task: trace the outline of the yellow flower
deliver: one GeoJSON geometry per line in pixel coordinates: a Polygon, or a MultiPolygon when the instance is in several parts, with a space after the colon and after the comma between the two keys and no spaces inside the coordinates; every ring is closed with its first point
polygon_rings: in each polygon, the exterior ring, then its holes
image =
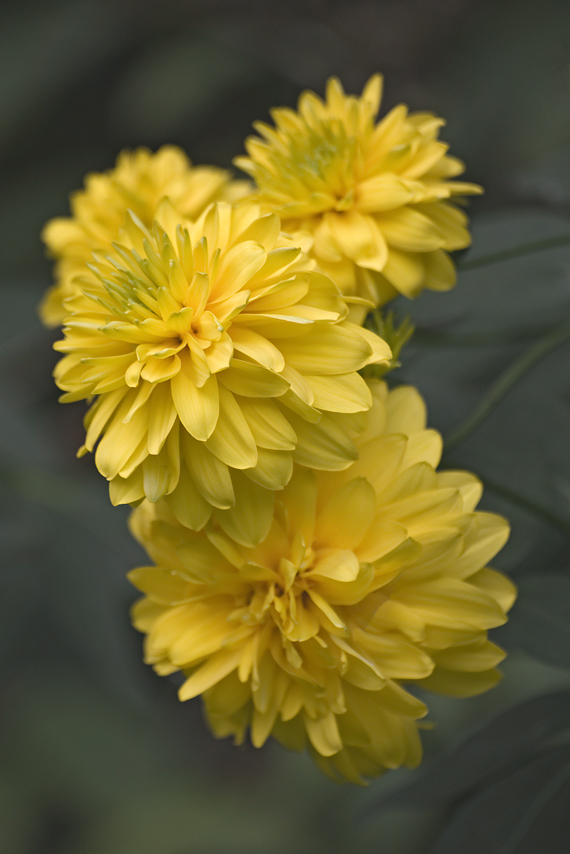
{"type": "Polygon", "coordinates": [[[456,471],[436,472],[441,446],[439,434],[425,428],[425,407],[417,391],[407,386],[388,392],[384,383],[372,380],[374,402],[366,428],[358,440],[360,459],[344,472],[324,473],[297,467],[289,485],[277,495],[271,530],[263,542],[253,550],[241,547],[214,524],[196,535],[178,525],[165,504],[142,504],[132,515],[132,530],[157,565],[133,570],[129,579],[146,595],[133,606],[134,625],[145,634],[145,659],[162,675],[181,670],[187,677],[178,694],[183,701],[202,694],[207,718],[215,735],[242,741],[249,726],[253,744],[259,748],[271,734],[288,749],[308,748],[319,765],[332,777],[357,782],[403,764],[413,768],[422,758],[416,720],[428,713],[425,704],[403,686],[408,684],[455,696],[467,696],[487,690],[500,678],[495,668],[505,653],[486,638],[488,629],[503,623],[516,594],[510,580],[485,565],[508,539],[508,524],[499,515],[474,511],[482,486],[472,474],[456,471]]]}
{"type": "Polygon", "coordinates": [[[358,294],[378,307],[400,293],[413,298],[424,288],[447,291],[455,282],[455,270],[447,252],[470,245],[466,214],[447,200],[454,196],[482,192],[478,185],[450,180],[464,171],[463,162],[446,154],[448,146],[436,138],[444,121],[429,113],[409,113],[405,105],[396,106],[378,124],[374,123],[380,104],[382,79],[378,74],[369,80],[360,98],[346,95],[336,77],[328,80],[325,103],[311,91],[301,94],[297,112],[287,108],[271,110],[276,128],[260,122],[254,125],[263,138],[251,137],[245,142],[249,157],[239,157],[233,162],[256,180],[259,199],[266,210],[278,212],[287,231],[305,230],[314,236],[313,252],[320,266],[347,294],[358,294]]]}
{"type": "Polygon", "coordinates": [[[266,535],[273,509],[264,492],[283,488],[291,476],[293,460],[318,469],[345,469],[358,455],[352,439],[373,399],[358,369],[390,358],[390,347],[376,335],[346,321],[347,305],[335,284],[323,274],[312,270],[301,249],[280,233],[280,219],[274,214],[260,216],[257,204],[244,202],[234,207],[223,202],[210,207],[196,223],[181,228],[178,213],[166,199],[159,206],[152,232],[130,218],[124,236],[129,245],[117,246],[104,256],[97,256],[90,275],[78,280],[78,294],[65,302],[70,312],[64,327],[65,339],[53,345],[64,354],[53,373],[66,401],[97,398],[86,416],[86,442],[80,453],[92,450],[100,437],[94,461],[109,482],[112,503],[134,503],[145,496],[154,503],[166,495],[179,521],[194,529],[202,529],[212,514],[241,542],[251,544],[266,535]]]}
{"type": "Polygon", "coordinates": [[[210,203],[221,200],[233,202],[251,192],[249,182],[230,180],[229,173],[221,169],[207,166],[193,167],[181,149],[173,146],[165,146],[155,153],[144,148],[122,152],[117,159],[115,168],[104,173],[92,173],[85,178],[85,189],[71,195],[72,218],[53,218],[44,227],[42,237],[50,254],[56,259],[56,284],[47,291],[40,306],[41,319],[48,326],[59,326],[66,314],[62,301],[74,292],[73,279],[84,272],[85,263],[90,261],[93,250],[110,248],[113,241],[119,238],[127,210],[131,209],[146,226],[151,226],[158,203],[166,195],[185,218],[196,219],[210,203]]]}

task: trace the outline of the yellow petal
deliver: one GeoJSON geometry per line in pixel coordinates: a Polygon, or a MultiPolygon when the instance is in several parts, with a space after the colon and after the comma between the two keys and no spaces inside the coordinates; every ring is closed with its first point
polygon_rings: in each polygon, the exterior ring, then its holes
{"type": "Polygon", "coordinates": [[[207,361],[209,369],[213,373],[223,371],[229,367],[233,354],[233,341],[227,333],[223,333],[220,340],[212,342],[207,351],[207,361]]]}
{"type": "Polygon", "coordinates": [[[143,474],[139,466],[128,478],[117,476],[110,481],[109,486],[109,494],[112,505],[131,504],[138,501],[144,497],[143,474]]]}
{"type": "Polygon", "coordinates": [[[130,396],[126,396],[117,411],[100,442],[96,452],[95,459],[98,470],[109,480],[115,477],[123,467],[145,437],[147,433],[149,415],[147,407],[143,407],[136,412],[129,423],[124,424],[123,419],[130,401],[130,396]]]}
{"type": "Polygon", "coordinates": [[[90,409],[85,419],[84,424],[87,429],[85,441],[85,446],[87,450],[92,451],[94,446],[107,423],[127,392],[124,387],[97,399],[90,409]]]}
{"type": "Polygon", "coordinates": [[[150,397],[149,408],[148,449],[150,454],[158,454],[162,448],[167,437],[174,424],[176,417],[176,411],[173,405],[170,388],[164,383],[157,386],[150,397]]]}
{"type": "Polygon", "coordinates": [[[513,605],[517,595],[517,589],[513,582],[503,574],[489,568],[484,568],[469,578],[469,583],[476,586],[496,601],[504,612],[507,613],[513,605]]]}
{"type": "Polygon", "coordinates": [[[471,643],[430,653],[436,665],[445,669],[472,672],[479,672],[493,669],[505,658],[506,652],[483,636],[478,641],[471,643]]]}
{"type": "Polygon", "coordinates": [[[372,400],[370,390],[361,376],[353,372],[345,375],[340,374],[333,377],[323,376],[305,376],[305,380],[309,383],[314,395],[314,404],[318,409],[336,412],[355,412],[369,410],[372,400]]]}
{"type": "Polygon", "coordinates": [[[196,317],[199,317],[203,311],[210,295],[210,283],[208,275],[199,271],[194,274],[185,294],[184,302],[187,307],[192,308],[196,317]]]}
{"type": "Polygon", "coordinates": [[[251,398],[264,397],[275,397],[285,393],[290,387],[288,382],[280,375],[261,366],[234,357],[229,368],[220,375],[220,382],[228,389],[236,394],[251,398]]]}
{"type": "Polygon", "coordinates": [[[262,336],[250,329],[233,325],[229,333],[233,341],[235,350],[244,354],[256,362],[272,371],[281,372],[285,364],[282,353],[272,343],[262,336]]]}
{"type": "Polygon", "coordinates": [[[400,386],[389,393],[386,403],[386,413],[387,419],[385,429],[386,433],[402,433],[409,436],[426,428],[427,413],[425,404],[417,389],[410,386],[400,386]]]}
{"type": "MultiPolygon", "coordinates": [[[[460,492],[463,502],[463,508],[466,513],[471,513],[475,508],[479,502],[483,491],[483,486],[480,480],[474,475],[468,472],[456,471],[437,472],[437,480],[438,486],[455,488],[460,492]]],[[[477,518],[484,524],[484,519],[479,518],[487,514],[477,514],[477,518]]],[[[491,517],[495,514],[489,514],[491,517]]],[[[506,524],[505,520],[501,520],[506,524]]]]}
{"type": "Polygon", "coordinates": [[[309,290],[309,280],[304,276],[295,276],[294,278],[273,284],[269,287],[262,287],[257,291],[252,291],[248,307],[255,312],[265,312],[277,310],[281,310],[285,313],[289,313],[290,309],[297,303],[301,302],[309,290]]]}
{"type": "Polygon", "coordinates": [[[281,490],[288,482],[292,474],[293,468],[292,454],[288,451],[259,448],[257,464],[253,468],[247,469],[244,472],[249,478],[259,485],[271,490],[281,490]]]}
{"type": "Polygon", "coordinates": [[[288,531],[290,539],[299,531],[302,535],[305,543],[313,542],[315,524],[317,493],[317,483],[315,473],[306,469],[296,467],[289,483],[278,500],[282,501],[287,511],[288,531]]]}
{"type": "Polygon", "coordinates": [[[507,621],[503,611],[493,599],[474,586],[451,578],[442,578],[424,584],[408,585],[403,586],[391,594],[395,599],[412,608],[428,622],[437,626],[462,629],[475,628],[488,629],[502,624],[507,621]]]}
{"type": "Polygon", "coordinates": [[[298,247],[286,246],[288,247],[281,247],[268,251],[266,261],[259,271],[249,280],[248,287],[254,289],[262,284],[273,280],[277,277],[285,275],[288,269],[299,256],[302,250],[298,247]]]}
{"type": "Polygon", "coordinates": [[[436,430],[425,430],[414,434],[408,438],[406,450],[402,464],[402,468],[407,468],[412,466],[419,462],[425,462],[435,469],[439,463],[441,456],[443,443],[441,436],[436,430]]]}
{"type": "Polygon", "coordinates": [[[406,540],[408,536],[406,528],[398,523],[379,519],[369,528],[364,537],[355,548],[355,552],[359,560],[363,562],[374,562],[398,547],[406,540]]]}
{"type": "Polygon", "coordinates": [[[236,471],[233,475],[236,498],[235,506],[227,511],[214,511],[214,515],[220,526],[225,533],[239,544],[248,547],[253,547],[262,541],[267,536],[273,517],[274,493],[252,482],[242,472],[236,471]]]}
{"type": "Polygon", "coordinates": [[[365,477],[374,489],[377,495],[382,493],[387,486],[391,484],[400,469],[407,445],[406,437],[396,434],[386,434],[370,441],[359,447],[359,458],[350,471],[350,477],[365,477]]]}
{"type": "Polygon", "coordinates": [[[238,403],[258,447],[271,450],[290,451],[295,448],[297,437],[292,427],[274,402],[266,399],[254,400],[246,398],[239,398],[238,403]]]}
{"type": "Polygon", "coordinates": [[[390,245],[405,251],[418,252],[428,252],[444,247],[446,242],[443,235],[431,218],[410,207],[406,207],[388,213],[379,215],[377,221],[382,232],[390,245]]]}
{"type": "Polygon", "coordinates": [[[365,86],[362,93],[361,100],[368,103],[373,117],[377,114],[382,96],[383,84],[383,77],[379,74],[375,74],[370,77],[365,86]]]}
{"type": "Polygon", "coordinates": [[[352,441],[331,416],[323,415],[318,424],[310,424],[291,411],[290,420],[297,435],[297,445],[294,455],[294,460],[300,464],[311,468],[334,471],[346,469],[357,457],[358,453],[352,441]]]}
{"type": "Polygon", "coordinates": [[[366,214],[362,214],[355,210],[340,213],[332,212],[325,215],[335,241],[343,254],[356,261],[374,260],[374,269],[382,269],[387,257],[387,249],[382,229],[378,229],[374,220],[366,214]]]}
{"type": "Polygon", "coordinates": [[[387,261],[382,271],[387,280],[401,293],[412,299],[420,293],[425,284],[426,271],[424,259],[427,255],[416,252],[405,252],[392,246],[389,251],[387,261]]]}
{"type": "Polygon", "coordinates": [[[277,240],[281,228],[281,224],[279,218],[276,214],[268,214],[255,220],[239,235],[239,241],[252,241],[262,245],[264,249],[268,252],[273,248],[277,240]]]}
{"type": "Polygon", "coordinates": [[[215,507],[224,509],[233,506],[234,500],[234,493],[231,478],[226,464],[218,459],[204,444],[196,442],[188,436],[183,436],[184,457],[195,486],[207,502],[215,507]]]}
{"type": "Polygon", "coordinates": [[[241,469],[255,466],[257,459],[257,450],[254,438],[239,405],[234,395],[227,389],[220,385],[219,392],[220,412],[217,424],[206,444],[208,449],[223,462],[233,468],[241,469]]]}
{"type": "Polygon", "coordinates": [[[404,183],[391,173],[385,173],[373,177],[359,183],[357,193],[356,203],[358,210],[364,213],[371,213],[385,211],[405,205],[413,199],[413,194],[404,183]]]}
{"type": "Polygon", "coordinates": [[[444,248],[451,251],[467,247],[471,242],[471,238],[466,226],[467,218],[464,212],[449,202],[440,201],[418,205],[418,211],[432,222],[444,239],[440,246],[431,246],[430,249],[444,248]]]}
{"type": "Polygon", "coordinates": [[[425,275],[425,287],[438,291],[446,291],[450,289],[455,285],[457,276],[455,266],[447,253],[442,250],[437,250],[424,255],[425,275]]]}
{"type": "Polygon", "coordinates": [[[160,456],[147,456],[143,463],[143,482],[145,495],[150,502],[155,503],[159,501],[167,492],[170,484],[170,473],[160,456]]]}
{"type": "Polygon", "coordinates": [[[324,551],[324,556],[317,559],[310,572],[310,576],[321,576],[343,582],[347,582],[354,581],[358,576],[360,569],[359,563],[353,552],[349,550],[335,549],[328,549],[324,551]]]}
{"type": "Polygon", "coordinates": [[[498,670],[491,670],[474,673],[460,672],[437,667],[431,675],[419,682],[419,686],[433,692],[453,697],[470,697],[486,692],[497,684],[502,677],[498,670]]]}
{"type": "Polygon", "coordinates": [[[141,373],[142,378],[153,384],[158,383],[162,383],[174,377],[181,370],[181,362],[176,354],[164,359],[151,358],[143,367],[141,373]]]}
{"type": "Polygon", "coordinates": [[[369,482],[363,477],[358,477],[346,483],[326,497],[323,505],[318,514],[315,535],[317,545],[321,548],[331,548],[351,549],[358,545],[366,533],[373,521],[376,513],[376,499],[374,491],[369,482]],[[351,512],[346,513],[349,507],[351,512]]]}
{"type": "Polygon", "coordinates": [[[431,657],[424,651],[400,638],[383,634],[375,634],[356,627],[353,632],[353,639],[367,654],[372,657],[384,675],[389,678],[406,679],[421,679],[430,675],[435,666],[431,657]]]}
{"type": "Polygon", "coordinates": [[[361,326],[354,324],[349,321],[342,322],[342,328],[346,331],[359,335],[370,347],[371,353],[366,364],[376,364],[388,361],[392,356],[391,350],[387,342],[371,331],[361,326]]]}
{"type": "Polygon", "coordinates": [[[202,495],[196,486],[185,465],[181,467],[178,485],[174,491],[168,496],[168,504],[180,524],[195,531],[201,530],[206,524],[211,516],[212,506],[202,495]]]}
{"type": "Polygon", "coordinates": [[[201,388],[197,388],[184,371],[180,371],[171,381],[172,397],[180,420],[187,431],[195,438],[200,441],[205,441],[212,435],[217,423],[220,409],[219,400],[218,384],[215,376],[210,377],[201,388]]]}
{"type": "Polygon", "coordinates": [[[222,255],[216,278],[212,285],[210,295],[210,301],[231,296],[244,288],[257,271],[261,269],[266,259],[266,252],[260,244],[249,240],[237,244],[222,255]]]}
{"type": "Polygon", "coordinates": [[[343,746],[341,738],[339,733],[335,715],[331,711],[325,716],[314,720],[305,714],[305,726],[311,743],[317,752],[323,756],[330,756],[341,750],[343,746]]]}
{"type": "Polygon", "coordinates": [[[280,343],[280,348],[288,365],[303,374],[318,375],[345,374],[357,370],[366,364],[371,354],[371,348],[367,341],[358,333],[338,325],[322,324],[307,334],[292,338],[283,339],[280,343]]]}
{"type": "Polygon", "coordinates": [[[184,701],[196,697],[214,685],[238,667],[241,650],[233,650],[231,651],[220,651],[212,656],[187,679],[178,692],[179,700],[184,701]]]}

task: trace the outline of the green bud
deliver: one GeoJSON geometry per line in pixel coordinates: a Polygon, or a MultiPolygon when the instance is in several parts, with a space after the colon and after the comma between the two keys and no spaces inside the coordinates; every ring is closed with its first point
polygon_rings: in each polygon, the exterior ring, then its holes
{"type": "Polygon", "coordinates": [[[400,366],[399,356],[402,349],[411,337],[415,328],[408,316],[398,325],[393,310],[383,314],[378,308],[368,314],[364,324],[365,327],[379,336],[387,342],[392,351],[392,358],[388,364],[380,365],[371,365],[364,368],[361,373],[366,377],[381,378],[390,371],[400,366]]]}

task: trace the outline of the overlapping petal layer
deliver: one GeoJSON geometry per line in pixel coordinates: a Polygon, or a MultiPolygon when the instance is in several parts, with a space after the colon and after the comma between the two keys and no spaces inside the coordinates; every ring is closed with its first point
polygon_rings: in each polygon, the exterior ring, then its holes
{"type": "Polygon", "coordinates": [[[357,371],[366,364],[386,362],[391,349],[379,337],[347,321],[348,305],[338,289],[281,231],[276,214],[261,215],[256,203],[213,204],[196,223],[181,227],[178,213],[166,198],[157,208],[157,220],[150,231],[131,216],[123,233],[124,243],[97,257],[90,274],[77,280],[77,295],[68,299],[65,338],[54,346],[65,355],[55,368],[56,383],[65,391],[62,401],[97,398],[86,416],[85,451],[92,451],[99,440],[95,458],[98,469],[110,482],[112,503],[133,503],[146,496],[153,503],[166,496],[178,521],[199,531],[214,514],[229,535],[248,545],[266,535],[272,516],[272,491],[285,487],[295,461],[320,470],[344,469],[358,456],[353,440],[372,401],[369,389],[357,371]]]}
{"type": "Polygon", "coordinates": [[[42,238],[50,254],[56,259],[56,282],[47,292],[40,307],[40,316],[47,326],[59,326],[66,314],[62,301],[74,292],[73,279],[84,272],[94,250],[99,249],[107,251],[120,236],[129,208],[148,228],[152,225],[158,204],[164,196],[168,197],[183,217],[195,220],[210,203],[221,200],[233,202],[249,193],[251,188],[248,182],[231,180],[228,172],[219,168],[206,166],[193,167],[181,149],[173,146],[163,146],[156,154],[144,148],[120,153],[114,168],[104,173],[93,173],[87,176],[84,189],[71,195],[71,218],[54,218],[47,223],[42,232],[42,238]]]}
{"type": "Polygon", "coordinates": [[[400,293],[413,298],[424,288],[447,291],[455,282],[455,270],[447,252],[468,246],[470,242],[466,215],[450,201],[453,197],[482,192],[476,184],[453,180],[465,170],[462,161],[447,154],[448,146],[437,139],[443,120],[429,113],[409,113],[404,105],[397,106],[375,125],[381,97],[381,77],[371,77],[360,98],[346,95],[336,77],[328,81],[325,102],[309,91],[301,94],[297,112],[287,108],[271,110],[275,127],[260,122],[254,125],[263,138],[251,137],[245,142],[249,157],[237,157],[235,163],[255,179],[260,200],[265,209],[279,213],[286,229],[309,231],[314,237],[313,253],[323,271],[330,275],[346,294],[357,294],[379,306],[400,293]]]}
{"type": "Polygon", "coordinates": [[[132,516],[132,530],[157,565],[135,569],[129,578],[146,595],[133,607],[134,626],[146,634],[145,657],[160,675],[182,670],[187,677],[179,692],[182,700],[202,694],[210,727],[218,737],[232,735],[240,743],[249,727],[253,744],[260,747],[270,735],[292,750],[308,747],[318,764],[334,778],[358,782],[400,765],[415,766],[422,756],[416,720],[426,715],[427,707],[403,685],[417,685],[456,696],[468,696],[489,689],[500,678],[495,668],[505,653],[487,638],[487,630],[504,622],[516,592],[506,577],[486,566],[508,537],[508,524],[499,516],[475,511],[482,487],[472,474],[456,471],[436,472],[442,443],[438,434],[425,428],[425,407],[417,391],[405,386],[389,393],[384,383],[370,381],[374,401],[366,427],[358,438],[359,460],[341,472],[315,472],[298,465],[288,486],[269,503],[272,517],[269,533],[256,548],[245,548],[215,521],[196,534],[181,526],[166,503],[142,503],[132,516]]]}

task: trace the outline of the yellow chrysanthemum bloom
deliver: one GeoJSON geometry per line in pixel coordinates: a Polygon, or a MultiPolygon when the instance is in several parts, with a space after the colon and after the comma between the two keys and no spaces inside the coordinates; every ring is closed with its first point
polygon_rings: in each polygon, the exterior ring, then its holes
{"type": "Polygon", "coordinates": [[[109,480],[112,503],[132,503],[146,497],[154,503],[166,495],[179,521],[195,530],[203,527],[213,512],[223,527],[244,544],[259,541],[271,523],[272,507],[264,492],[283,488],[291,476],[293,460],[316,469],[345,469],[358,455],[352,439],[372,401],[369,389],[357,371],[366,364],[386,362],[392,353],[380,337],[345,320],[349,308],[337,287],[282,233],[276,214],[261,215],[255,203],[212,205],[194,225],[180,227],[176,210],[165,200],[159,207],[152,232],[131,218],[124,235],[131,242],[97,258],[90,275],[78,280],[78,295],[65,301],[70,313],[64,327],[65,339],[53,345],[64,354],[53,373],[66,401],[97,398],[86,416],[86,440],[82,452],[91,451],[101,436],[95,456],[97,468],[109,480]]]}
{"type": "Polygon", "coordinates": [[[413,298],[424,288],[446,291],[455,284],[455,268],[447,253],[470,245],[466,214],[448,200],[453,196],[480,193],[482,188],[474,184],[450,180],[464,171],[463,162],[446,154],[448,146],[436,138],[444,121],[427,112],[409,114],[405,105],[397,106],[375,125],[381,97],[382,78],[376,74],[368,82],[361,97],[346,96],[337,78],[328,80],[325,103],[311,91],[301,94],[297,112],[287,108],[271,110],[276,128],[260,122],[254,125],[263,138],[251,137],[245,142],[249,157],[239,157],[233,162],[256,180],[259,200],[266,210],[278,212],[287,230],[310,232],[314,238],[313,253],[320,266],[347,294],[357,294],[380,306],[400,293],[413,298]]]}
{"type": "Polygon", "coordinates": [[[72,218],[54,218],[47,223],[42,232],[42,238],[51,256],[57,259],[55,271],[57,282],[47,292],[40,306],[40,316],[45,325],[53,327],[60,325],[66,314],[62,301],[74,292],[73,279],[84,272],[86,262],[90,262],[93,250],[110,248],[113,241],[118,240],[129,208],[148,228],[152,225],[158,204],[164,196],[168,197],[184,218],[196,219],[210,203],[221,200],[233,202],[251,192],[250,182],[230,180],[229,172],[219,168],[207,166],[193,167],[182,150],[174,146],[163,146],[156,154],[145,148],[121,152],[114,168],[104,173],[93,173],[86,177],[85,188],[71,195],[72,218]]]}
{"type": "Polygon", "coordinates": [[[277,496],[270,533],[258,547],[243,548],[213,524],[197,535],[179,526],[166,505],[143,503],[132,515],[132,531],[158,565],[134,569],[129,578],[146,596],[133,606],[134,625],[145,634],[145,659],[162,675],[182,671],[187,677],[178,694],[183,701],[202,694],[207,718],[215,735],[242,741],[249,726],[253,745],[260,747],[271,734],[288,749],[308,748],[320,766],[334,778],[357,782],[403,764],[414,768],[422,757],[416,720],[428,713],[425,704],[405,688],[406,683],[459,697],[485,692],[500,679],[495,667],[505,653],[487,638],[487,630],[504,623],[516,593],[510,580],[485,565],[508,539],[508,524],[498,515],[474,511],[482,486],[472,474],[457,471],[435,472],[442,448],[439,433],[425,429],[425,407],[416,390],[403,386],[389,393],[384,383],[371,380],[374,402],[365,431],[358,440],[360,459],[344,472],[324,473],[297,467],[289,485],[277,496]]]}

